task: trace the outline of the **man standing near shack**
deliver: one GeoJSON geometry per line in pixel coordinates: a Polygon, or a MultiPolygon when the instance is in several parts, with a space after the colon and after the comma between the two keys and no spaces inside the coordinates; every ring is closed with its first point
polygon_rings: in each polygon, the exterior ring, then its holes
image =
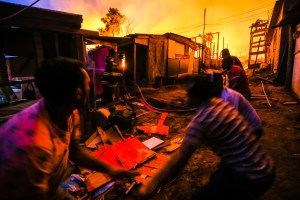
{"type": "Polygon", "coordinates": [[[231,55],[229,51],[230,50],[226,48],[222,50],[221,53],[223,59],[226,58],[231,57],[233,60],[233,64],[236,65],[240,66],[243,70],[244,69],[242,64],[238,57],[234,56],[231,55]]]}
{"type": "Polygon", "coordinates": [[[251,98],[251,92],[249,86],[248,79],[245,73],[244,69],[237,65],[235,65],[232,57],[227,57],[222,60],[222,67],[226,75],[227,75],[229,89],[230,88],[240,93],[248,100],[252,99],[251,98]]]}

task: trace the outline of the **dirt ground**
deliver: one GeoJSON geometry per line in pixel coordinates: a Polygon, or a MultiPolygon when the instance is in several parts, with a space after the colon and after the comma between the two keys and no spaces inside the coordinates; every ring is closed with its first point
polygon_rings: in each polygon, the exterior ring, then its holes
{"type": "MultiPolygon", "coordinates": [[[[247,72],[251,90],[253,95],[260,96],[266,94],[269,99],[263,98],[250,101],[263,121],[264,133],[261,140],[265,148],[274,159],[277,171],[276,179],[269,191],[260,198],[262,200],[299,200],[300,198],[300,133],[300,105],[299,101],[291,91],[272,82],[273,75],[267,70],[261,72],[257,72],[254,77],[250,71],[247,72]],[[288,104],[285,102],[293,102],[288,104]]],[[[217,169],[220,159],[208,149],[203,148],[198,150],[189,162],[189,163],[176,179],[163,188],[159,193],[152,198],[154,200],[166,200],[189,199],[193,191],[202,186],[209,181],[210,174],[217,169]]],[[[179,87],[174,85],[160,88],[151,88],[143,89],[143,94],[152,106],[173,110],[180,110],[186,107],[186,102],[185,91],[179,87]]],[[[183,112],[170,112],[164,124],[170,127],[170,133],[168,137],[160,136],[156,136],[166,141],[170,140],[175,137],[181,137],[184,135],[186,126],[193,116],[193,112],[181,113],[183,112]]],[[[150,112],[136,119],[135,126],[147,122],[156,123],[160,116],[160,113],[150,112]]],[[[112,191],[111,194],[105,195],[105,199],[135,199],[130,195],[115,196],[112,191]]],[[[141,140],[147,139],[148,136],[138,133],[135,129],[126,136],[134,135],[141,140]]],[[[158,149],[157,152],[164,152],[164,149],[158,149]]]]}
{"type": "MultiPolygon", "coordinates": [[[[264,130],[264,134],[261,140],[265,147],[273,158],[275,162],[277,170],[277,175],[274,183],[272,187],[261,199],[266,200],[270,199],[275,200],[293,200],[300,199],[300,175],[299,173],[300,161],[300,108],[299,99],[295,97],[293,93],[281,86],[264,81],[263,82],[266,94],[268,95],[271,106],[264,100],[255,100],[251,101],[252,104],[257,111],[263,122],[264,130]],[[286,105],[287,102],[298,102],[294,105],[286,105]]],[[[253,93],[258,94],[262,92],[262,88],[261,79],[254,77],[249,77],[250,79],[251,89],[253,93]]],[[[258,74],[258,76],[268,75],[264,73],[263,75],[258,74]]]]}

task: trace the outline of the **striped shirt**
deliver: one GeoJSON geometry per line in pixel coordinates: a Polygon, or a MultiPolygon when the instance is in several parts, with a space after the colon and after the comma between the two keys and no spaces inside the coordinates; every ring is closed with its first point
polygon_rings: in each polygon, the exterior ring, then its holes
{"type": "Polygon", "coordinates": [[[267,177],[273,171],[273,161],[266,153],[259,142],[256,138],[255,134],[252,133],[252,129],[242,115],[228,103],[218,98],[214,98],[202,103],[197,113],[189,124],[186,136],[185,137],[184,142],[197,148],[204,144],[208,147],[220,157],[222,163],[248,179],[253,180],[267,177]]]}

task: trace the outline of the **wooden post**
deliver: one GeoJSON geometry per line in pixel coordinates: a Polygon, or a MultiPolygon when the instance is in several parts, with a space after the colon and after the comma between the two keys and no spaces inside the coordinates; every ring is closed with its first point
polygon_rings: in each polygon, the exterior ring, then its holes
{"type": "Polygon", "coordinates": [[[133,54],[133,80],[135,84],[136,82],[136,80],[137,76],[136,78],[137,73],[136,58],[136,43],[134,39],[133,54]]]}
{"type": "Polygon", "coordinates": [[[202,42],[202,64],[204,65],[205,60],[204,57],[204,52],[205,38],[205,21],[206,11],[206,7],[204,10],[204,25],[203,29],[202,42]]]}
{"type": "Polygon", "coordinates": [[[260,37],[259,40],[257,50],[255,62],[254,64],[252,76],[254,75],[257,62],[257,60],[259,52],[261,39],[260,37]]]}

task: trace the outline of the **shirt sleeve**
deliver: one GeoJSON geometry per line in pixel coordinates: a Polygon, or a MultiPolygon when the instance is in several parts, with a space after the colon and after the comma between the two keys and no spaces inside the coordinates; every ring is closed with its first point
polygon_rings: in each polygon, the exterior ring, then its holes
{"type": "Polygon", "coordinates": [[[256,111],[250,103],[249,103],[243,96],[239,98],[239,109],[238,109],[240,112],[250,124],[254,129],[258,129],[262,127],[262,122],[259,116],[256,111]]]}
{"type": "Polygon", "coordinates": [[[200,147],[204,143],[203,141],[204,137],[203,136],[204,132],[202,126],[197,123],[192,121],[189,125],[187,129],[187,132],[183,141],[184,143],[189,145],[196,149],[200,147]]]}

